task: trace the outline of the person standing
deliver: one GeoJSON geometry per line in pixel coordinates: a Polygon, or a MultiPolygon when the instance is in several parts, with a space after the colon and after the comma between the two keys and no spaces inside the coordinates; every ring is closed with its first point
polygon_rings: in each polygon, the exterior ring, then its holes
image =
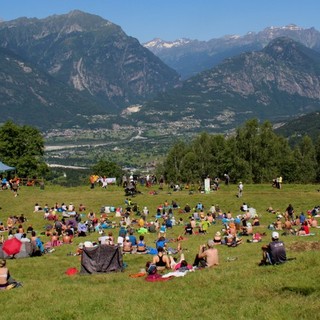
{"type": "Polygon", "coordinates": [[[106,176],[102,176],[100,180],[102,184],[102,188],[106,189],[108,184],[108,181],[106,176]]]}
{"type": "Polygon", "coordinates": [[[224,175],[225,181],[225,185],[228,186],[230,182],[230,176],[229,175],[225,173],[224,175]]]}
{"type": "Polygon", "coordinates": [[[243,193],[243,184],[240,180],[238,187],[238,198],[242,197],[243,193]]]}
{"type": "Polygon", "coordinates": [[[278,188],[281,189],[282,185],[283,178],[282,177],[282,176],[279,177],[278,188]]]}
{"type": "Polygon", "coordinates": [[[95,175],[91,175],[89,179],[90,181],[90,188],[93,189],[94,189],[95,185],[95,175]]]}

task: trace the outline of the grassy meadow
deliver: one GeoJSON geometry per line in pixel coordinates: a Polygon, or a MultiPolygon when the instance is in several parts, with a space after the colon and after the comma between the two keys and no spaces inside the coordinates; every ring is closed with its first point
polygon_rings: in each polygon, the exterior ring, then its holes
{"type": "MultiPolygon", "coordinates": [[[[308,237],[285,236],[280,238],[286,243],[288,257],[293,257],[297,259],[280,266],[258,267],[261,256],[261,245],[269,243],[271,232],[266,227],[276,219],[275,215],[266,212],[266,208],[270,206],[283,212],[290,202],[297,213],[304,212],[320,204],[320,194],[316,185],[284,185],[281,190],[275,189],[268,185],[244,185],[243,197],[238,200],[236,185],[222,186],[219,191],[208,194],[189,194],[187,190],[169,194],[167,190],[160,191],[155,187],[151,189],[158,191],[157,195],[149,194],[150,189],[138,188],[142,193],[133,198],[140,208],[147,206],[150,212],[149,221],[154,214],[158,205],[175,199],[182,208],[187,203],[194,207],[200,200],[207,210],[213,204],[218,204],[224,212],[231,211],[234,216],[240,213],[240,205],[245,202],[256,209],[261,218],[261,227],[255,227],[254,231],[268,232],[261,243],[247,243],[245,236],[243,244],[235,248],[218,246],[220,261],[219,267],[192,272],[183,277],[164,282],[149,283],[142,278],[129,278],[130,274],[137,273],[152,256],[146,255],[124,255],[124,262],[128,265],[124,272],[84,276],[79,274],[71,277],[65,275],[65,271],[72,266],[80,270],[80,257],[67,255],[70,252],[75,253],[78,243],[83,242],[86,238],[75,238],[74,244],[57,247],[53,253],[40,257],[6,261],[14,278],[23,283],[23,288],[0,292],[1,306],[0,319],[69,319],[258,319],[320,319],[318,296],[320,292],[320,284],[318,278],[320,267],[320,254],[318,250],[303,249],[303,243],[319,242],[319,229],[310,229],[317,235],[308,237]]],[[[0,191],[0,220],[6,222],[7,216],[24,214],[29,220],[24,225],[32,224],[39,236],[48,222],[44,220],[42,213],[33,213],[34,204],[53,206],[56,202],[69,204],[71,201],[77,208],[81,202],[90,210],[100,213],[100,208],[105,205],[124,206],[124,191],[116,186],[109,186],[107,190],[97,187],[91,191],[88,185],[75,188],[68,188],[46,185],[44,190],[34,187],[22,187],[17,198],[9,191],[0,191]]],[[[210,226],[208,235],[194,235],[181,242],[187,261],[192,263],[200,245],[206,243],[222,226],[219,220],[216,225],[210,226]]],[[[184,231],[182,226],[177,226],[167,232],[167,238],[175,238],[184,231]]],[[[156,234],[148,234],[146,238],[147,245],[154,246],[156,234]]],[[[188,215],[180,214],[175,210],[176,221],[181,217],[187,222],[188,215]]],[[[98,233],[92,233],[86,239],[97,241],[98,233]]],[[[42,235],[42,242],[48,242],[48,238],[42,235]]],[[[176,249],[177,242],[168,244],[176,249]]],[[[118,235],[118,229],[113,229],[114,235],[118,235]]]]}

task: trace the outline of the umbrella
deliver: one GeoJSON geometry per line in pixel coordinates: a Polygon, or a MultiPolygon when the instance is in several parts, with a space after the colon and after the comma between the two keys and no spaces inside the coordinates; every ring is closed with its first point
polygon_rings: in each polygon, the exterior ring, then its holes
{"type": "Polygon", "coordinates": [[[7,240],[3,242],[2,250],[8,255],[12,255],[16,254],[20,252],[21,246],[22,245],[21,241],[16,238],[12,238],[7,240]]]}

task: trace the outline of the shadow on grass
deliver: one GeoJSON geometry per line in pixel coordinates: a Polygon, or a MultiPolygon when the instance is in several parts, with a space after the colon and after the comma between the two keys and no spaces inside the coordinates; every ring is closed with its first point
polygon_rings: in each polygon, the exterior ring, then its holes
{"type": "Polygon", "coordinates": [[[309,296],[310,295],[316,291],[318,290],[316,288],[308,287],[286,287],[288,286],[280,288],[280,291],[285,292],[289,291],[292,292],[305,296],[309,296]]]}

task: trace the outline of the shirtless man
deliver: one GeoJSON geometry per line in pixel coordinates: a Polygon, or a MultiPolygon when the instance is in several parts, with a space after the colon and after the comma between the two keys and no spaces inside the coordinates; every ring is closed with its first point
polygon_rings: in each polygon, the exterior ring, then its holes
{"type": "Polygon", "coordinates": [[[218,251],[214,246],[214,241],[212,240],[208,240],[207,246],[205,245],[201,245],[199,249],[199,251],[195,259],[193,266],[196,267],[200,266],[205,267],[211,267],[215,266],[219,264],[218,251]]]}

